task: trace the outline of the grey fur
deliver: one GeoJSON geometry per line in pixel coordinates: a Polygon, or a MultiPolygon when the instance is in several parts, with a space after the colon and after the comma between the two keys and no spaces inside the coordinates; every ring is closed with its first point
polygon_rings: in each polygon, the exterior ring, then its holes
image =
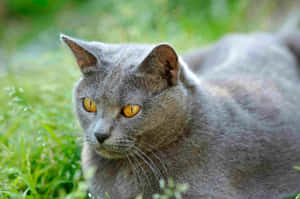
{"type": "Polygon", "coordinates": [[[95,42],[85,42],[62,35],[62,39],[71,41],[84,48],[97,58],[97,64],[83,71],[83,75],[74,88],[74,96],[75,108],[80,124],[84,131],[85,140],[82,155],[82,163],[84,171],[95,168],[95,173],[89,180],[92,195],[105,198],[104,193],[108,192],[113,199],[132,199],[142,192],[145,199],[150,199],[153,193],[160,192],[157,179],[171,177],[178,183],[189,183],[190,190],[184,195],[184,199],[275,199],[300,191],[300,173],[292,167],[300,165],[300,82],[298,57],[300,45],[299,38],[293,35],[295,42],[291,42],[292,37],[267,34],[252,34],[250,35],[228,35],[205,50],[200,50],[181,58],[170,53],[174,50],[170,46],[154,53],[152,50],[162,45],[118,44],[107,44],[95,42]],[[126,118],[120,114],[122,107],[128,104],[137,104],[143,108],[134,118],[126,118]],[[82,97],[89,97],[97,103],[98,113],[87,113],[82,106],[82,97]],[[105,133],[109,131],[110,136],[101,147],[92,133],[99,132],[105,133]],[[167,55],[178,62],[179,70],[159,61],[167,55]],[[192,66],[192,72],[185,62],[192,66]],[[105,150],[115,152],[106,154],[105,150]]]}

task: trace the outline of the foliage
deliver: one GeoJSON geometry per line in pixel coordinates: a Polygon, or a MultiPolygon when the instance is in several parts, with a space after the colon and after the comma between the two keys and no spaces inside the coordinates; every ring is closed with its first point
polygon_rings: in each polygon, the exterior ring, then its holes
{"type": "MultiPolygon", "coordinates": [[[[171,198],[178,199],[182,199],[182,194],[186,193],[187,192],[189,187],[188,184],[175,184],[173,180],[170,178],[166,181],[163,179],[160,180],[160,189],[164,192],[160,194],[158,193],[153,195],[153,199],[173,199],[171,198]]],[[[143,199],[143,197],[144,196],[140,195],[135,198],[137,199],[143,199]]],[[[106,194],[107,198],[110,199],[110,195],[106,194]]]]}
{"type": "Polygon", "coordinates": [[[199,0],[177,1],[163,0],[145,1],[133,0],[129,1],[113,0],[108,1],[100,0],[64,0],[57,2],[58,0],[6,0],[4,6],[7,14],[3,15],[1,24],[1,13],[0,16],[0,40],[2,36],[0,47],[3,46],[12,54],[21,46],[33,41],[45,43],[54,46],[59,31],[74,35],[80,35],[90,39],[101,40],[112,42],[119,42],[123,41],[132,42],[158,42],[162,40],[171,42],[175,42],[183,47],[188,46],[196,47],[200,44],[217,38],[225,32],[248,29],[249,24],[244,24],[243,22],[247,14],[247,10],[250,0],[199,0]]]}
{"type": "Polygon", "coordinates": [[[182,198],[182,194],[186,192],[188,189],[188,184],[174,184],[174,182],[172,179],[168,179],[168,180],[167,184],[163,179],[161,180],[160,181],[160,187],[163,191],[163,194],[155,194],[153,195],[153,199],[170,199],[175,197],[176,199],[180,199],[182,198]]]}
{"type": "Polygon", "coordinates": [[[31,18],[41,15],[45,15],[54,13],[63,6],[68,3],[76,3],[83,2],[83,0],[4,0],[3,5],[5,12],[5,17],[10,18],[16,18],[24,16],[33,17],[31,18]]]}
{"type": "Polygon", "coordinates": [[[71,193],[71,189],[76,189],[82,177],[80,167],[79,155],[80,153],[80,143],[78,139],[79,135],[77,127],[71,118],[73,118],[71,108],[67,100],[71,100],[70,95],[71,89],[55,83],[58,78],[53,72],[52,77],[48,70],[48,76],[47,81],[42,77],[30,81],[28,74],[22,74],[22,76],[9,76],[8,84],[12,86],[6,87],[1,94],[1,111],[0,116],[1,120],[0,127],[1,132],[0,137],[0,154],[1,158],[0,181],[0,198],[30,198],[39,199],[46,195],[52,197],[67,198],[67,193],[71,193]],[[58,88],[61,92],[55,92],[58,88]]]}

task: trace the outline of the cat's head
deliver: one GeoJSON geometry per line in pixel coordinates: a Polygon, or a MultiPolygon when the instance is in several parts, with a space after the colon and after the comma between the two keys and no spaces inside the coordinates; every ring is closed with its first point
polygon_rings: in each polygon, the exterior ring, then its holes
{"type": "Polygon", "coordinates": [[[177,140],[182,134],[186,125],[188,109],[186,101],[186,90],[181,82],[180,77],[181,65],[178,57],[174,49],[168,44],[151,45],[131,44],[109,44],[97,42],[88,42],[61,35],[61,39],[67,44],[75,56],[78,66],[82,73],[82,77],[77,83],[74,88],[74,98],[75,108],[80,124],[83,129],[86,142],[102,156],[108,158],[121,158],[136,152],[136,150],[152,150],[169,144],[177,140]]]}

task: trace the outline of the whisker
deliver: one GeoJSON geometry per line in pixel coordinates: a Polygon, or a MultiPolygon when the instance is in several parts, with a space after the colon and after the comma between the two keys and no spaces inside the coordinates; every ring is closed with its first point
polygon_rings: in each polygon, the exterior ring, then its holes
{"type": "MultiPolygon", "coordinates": [[[[161,159],[154,151],[156,151],[156,149],[151,145],[147,143],[140,141],[142,145],[144,145],[145,150],[146,150],[152,154],[155,159],[157,159],[162,168],[160,170],[158,167],[158,171],[159,170],[161,175],[163,176],[161,177],[164,177],[168,175],[168,170],[166,166],[161,159]],[[146,145],[148,146],[145,146],[146,145]]],[[[125,135],[123,139],[130,140],[130,142],[132,142],[136,141],[136,138],[127,135],[126,137],[125,135]]],[[[134,145],[137,147],[139,146],[134,145]]],[[[138,149],[140,150],[139,147],[138,149]]],[[[147,156],[146,153],[145,155],[147,156]]],[[[154,162],[153,164],[155,165],[154,162]]],[[[160,151],[159,153],[161,153],[160,151]]]]}
{"type": "Polygon", "coordinates": [[[129,153],[127,152],[131,150],[134,145],[132,144],[126,144],[116,143],[118,144],[114,144],[112,145],[106,146],[107,149],[115,151],[121,153],[129,153]]]}
{"type": "Polygon", "coordinates": [[[143,142],[140,142],[144,145],[146,145],[150,148],[152,148],[152,150],[147,148],[146,146],[145,148],[148,152],[152,153],[152,154],[159,162],[163,168],[164,172],[164,173],[167,177],[168,171],[168,170],[166,166],[161,159],[153,150],[157,151],[156,150],[154,147],[147,143],[143,142]]]}
{"type": "MultiPolygon", "coordinates": [[[[136,156],[132,153],[130,153],[130,155],[133,159],[137,166],[139,168],[143,171],[142,172],[144,175],[146,179],[148,186],[151,186],[151,183],[149,178],[146,172],[143,167],[136,158],[136,156]]],[[[146,185],[143,185],[143,193],[144,191],[144,186],[146,185]]]]}
{"type": "Polygon", "coordinates": [[[140,149],[136,148],[135,147],[136,151],[132,151],[135,152],[136,155],[143,160],[153,173],[157,181],[159,182],[160,178],[159,176],[161,176],[160,173],[158,177],[156,170],[157,168],[151,159],[150,159],[144,154],[146,153],[144,153],[140,151],[141,152],[137,151],[138,150],[140,149]],[[146,160],[148,159],[149,159],[151,163],[148,163],[150,162],[146,160]],[[144,158],[145,155],[147,157],[147,159],[144,158]],[[155,170],[153,166],[153,164],[156,168],[155,170]],[[144,155],[144,156],[140,154],[141,153],[143,153],[144,155]]]}
{"type": "Polygon", "coordinates": [[[130,148],[134,146],[134,144],[133,143],[127,144],[129,143],[118,143],[116,144],[111,145],[109,146],[116,147],[129,147],[130,148]]]}
{"type": "Polygon", "coordinates": [[[115,138],[115,141],[122,143],[133,143],[131,144],[135,143],[131,140],[124,138],[115,138]]]}
{"type": "Polygon", "coordinates": [[[136,169],[135,165],[130,158],[128,154],[126,154],[126,156],[130,165],[131,169],[134,169],[132,170],[136,178],[137,185],[138,184],[140,184],[140,180],[139,176],[136,172],[137,167],[136,169]]]}
{"type": "Polygon", "coordinates": [[[136,141],[136,138],[132,136],[127,135],[123,137],[126,138],[129,140],[136,141]]]}

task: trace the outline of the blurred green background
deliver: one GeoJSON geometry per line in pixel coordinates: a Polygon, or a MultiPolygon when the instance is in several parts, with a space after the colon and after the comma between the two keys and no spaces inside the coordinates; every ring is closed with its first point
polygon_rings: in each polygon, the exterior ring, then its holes
{"type": "Polygon", "coordinates": [[[89,40],[99,40],[105,42],[142,42],[152,43],[167,42],[172,44],[181,53],[194,48],[200,47],[219,38],[225,34],[233,32],[243,32],[273,30],[277,29],[299,2],[298,0],[184,0],[160,0],[146,1],[134,0],[128,1],[114,0],[0,0],[0,175],[0,198],[10,199],[75,198],[86,198],[86,186],[83,181],[80,166],[80,146],[82,141],[80,130],[72,111],[72,85],[81,76],[69,50],[59,42],[59,33],[63,33],[89,40]]]}

